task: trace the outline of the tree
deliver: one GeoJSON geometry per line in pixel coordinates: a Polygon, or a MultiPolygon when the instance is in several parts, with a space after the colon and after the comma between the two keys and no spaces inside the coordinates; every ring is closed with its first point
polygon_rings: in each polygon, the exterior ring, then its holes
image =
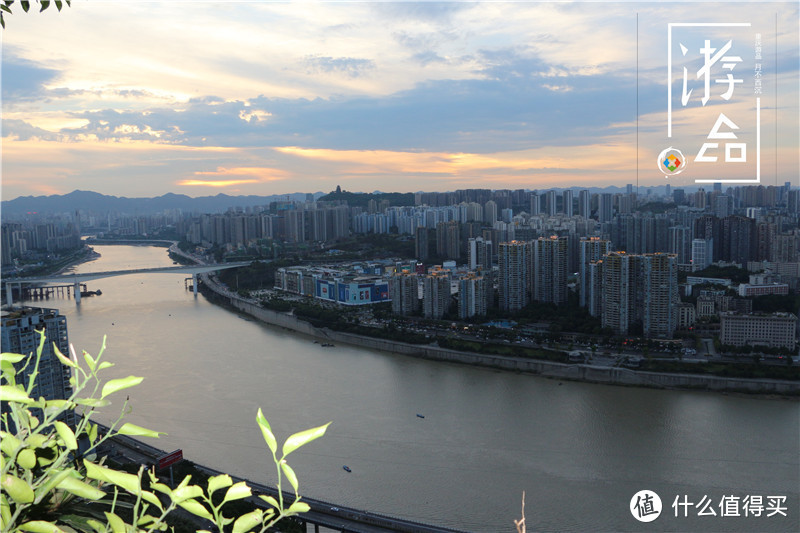
{"type": "MultiPolygon", "coordinates": [[[[36,0],[40,7],[39,11],[41,12],[47,9],[51,3],[55,4],[56,7],[60,12],[64,4],[71,6],[71,0],[56,0],[52,2],[50,0],[36,0]]],[[[12,7],[16,0],[3,0],[0,4],[0,26],[5,27],[4,13],[12,14],[12,7]]],[[[29,11],[31,2],[28,0],[21,0],[20,5],[25,13],[29,11]]]]}
{"type": "Polygon", "coordinates": [[[225,505],[254,495],[244,481],[236,483],[226,474],[210,477],[205,487],[191,484],[191,476],[186,476],[175,488],[168,485],[142,465],[135,474],[108,467],[97,453],[99,445],[116,435],[157,438],[160,433],[122,421],[127,408],[127,399],[123,404],[121,414],[105,434],[90,420],[96,409],[111,405],[109,397],[139,384],[144,378],[133,376],[103,382],[99,375],[113,364],[103,359],[105,341],[96,359],[83,351],[84,366],[78,363],[75,351],[68,358],[55,347],[55,353],[60,362],[71,369],[73,394],[67,399],[31,399],[45,343],[45,335],[43,331],[35,355],[3,353],[0,359],[1,378],[0,395],[4,403],[0,448],[2,452],[2,494],[0,498],[0,528],[3,532],[64,533],[71,531],[98,533],[125,531],[155,532],[167,530],[166,518],[179,507],[214,524],[218,531],[241,533],[253,530],[264,533],[281,519],[309,511],[309,506],[299,497],[297,476],[285,460],[289,454],[323,435],[330,423],[291,435],[284,443],[279,457],[277,440],[260,408],[255,419],[273,457],[278,477],[278,498],[265,495],[257,496],[269,507],[256,509],[239,516],[225,516],[225,505]],[[285,502],[281,486],[284,479],[293,487],[294,499],[285,502]],[[27,370],[32,370],[26,387],[22,376],[27,370]],[[77,422],[72,427],[65,422],[71,414],[77,422]]]}

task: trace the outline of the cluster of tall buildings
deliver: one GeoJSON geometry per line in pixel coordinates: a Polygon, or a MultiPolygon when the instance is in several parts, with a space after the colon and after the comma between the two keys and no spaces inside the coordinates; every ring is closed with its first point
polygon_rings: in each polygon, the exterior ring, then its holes
{"type": "Polygon", "coordinates": [[[80,247],[80,225],[77,217],[65,217],[54,221],[40,222],[13,222],[3,223],[0,237],[2,265],[5,266],[13,264],[14,260],[67,250],[72,250],[80,247]]]}
{"type": "Polygon", "coordinates": [[[189,242],[209,247],[214,246],[226,246],[233,249],[250,246],[262,239],[273,239],[289,243],[322,242],[331,242],[343,239],[350,235],[350,209],[346,206],[328,206],[316,203],[305,203],[287,202],[278,204],[259,212],[230,212],[222,214],[206,214],[183,221],[179,226],[180,233],[185,235],[189,242]]]}

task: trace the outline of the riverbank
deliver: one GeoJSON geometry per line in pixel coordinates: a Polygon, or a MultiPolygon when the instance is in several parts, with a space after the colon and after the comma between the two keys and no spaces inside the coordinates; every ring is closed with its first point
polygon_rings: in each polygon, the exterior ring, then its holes
{"type": "Polygon", "coordinates": [[[533,374],[555,379],[619,385],[671,389],[708,390],[717,392],[759,394],[792,397],[800,397],[800,383],[786,380],[735,378],[696,374],[648,372],[616,367],[599,366],[588,364],[572,364],[488,354],[479,354],[454,350],[432,345],[419,345],[319,328],[291,314],[263,308],[220,287],[206,276],[204,280],[205,293],[211,300],[268,324],[284,328],[332,343],[337,342],[422,358],[533,374]]]}

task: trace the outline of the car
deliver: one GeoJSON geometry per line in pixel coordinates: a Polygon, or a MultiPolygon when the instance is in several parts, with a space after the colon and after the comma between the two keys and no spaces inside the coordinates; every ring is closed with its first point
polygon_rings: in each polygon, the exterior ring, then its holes
{"type": "Polygon", "coordinates": [[[333,506],[331,508],[330,506],[330,511],[333,512],[338,512],[341,510],[337,507],[333,506]]]}

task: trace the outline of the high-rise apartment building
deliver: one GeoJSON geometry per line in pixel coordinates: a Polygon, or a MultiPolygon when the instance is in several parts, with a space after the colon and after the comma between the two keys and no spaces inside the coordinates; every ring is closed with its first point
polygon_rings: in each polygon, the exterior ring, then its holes
{"type": "Polygon", "coordinates": [[[449,273],[443,272],[434,272],[428,275],[423,278],[423,315],[427,318],[440,319],[448,311],[451,299],[450,278],[449,273]]]}
{"type": "Polygon", "coordinates": [[[530,277],[531,247],[529,242],[521,241],[511,241],[498,244],[498,264],[499,268],[498,277],[499,306],[502,311],[518,311],[528,304],[530,300],[530,277]]]}
{"type": "Polygon", "coordinates": [[[568,237],[552,236],[548,238],[542,237],[532,242],[533,248],[533,270],[532,275],[533,285],[532,300],[542,302],[551,302],[559,305],[567,302],[568,247],[568,237]]]}
{"type": "Polygon", "coordinates": [[[671,338],[677,325],[677,306],[679,302],[677,275],[677,255],[660,253],[636,255],[619,252],[611,252],[602,259],[602,327],[609,327],[620,334],[627,334],[635,323],[640,323],[644,337],[671,338]]]}
{"type": "Polygon", "coordinates": [[[582,239],[579,243],[579,302],[582,307],[587,307],[589,302],[587,296],[591,293],[590,274],[590,267],[591,263],[601,260],[610,250],[611,246],[611,242],[597,237],[592,237],[588,239],[582,239]]]}
{"type": "Polygon", "coordinates": [[[417,273],[400,272],[393,275],[389,282],[390,295],[392,302],[392,309],[393,313],[406,316],[420,310],[419,287],[417,273]]]}
{"type": "Polygon", "coordinates": [[[426,261],[430,255],[430,249],[428,229],[424,226],[420,226],[415,229],[415,251],[416,259],[420,261],[426,261]]]}
{"type": "Polygon", "coordinates": [[[671,338],[677,326],[677,305],[679,301],[677,271],[677,257],[673,254],[654,253],[641,255],[638,259],[639,264],[637,284],[640,288],[643,299],[642,308],[642,324],[644,336],[650,338],[671,338]]]}
{"type": "Polygon", "coordinates": [[[610,193],[602,193],[599,198],[598,219],[599,223],[609,222],[612,220],[613,214],[613,195],[610,193]]]}
{"type": "Polygon", "coordinates": [[[468,318],[474,316],[481,316],[486,314],[489,300],[489,296],[491,288],[489,278],[472,272],[459,280],[459,299],[458,306],[460,319],[468,318]]]}
{"type": "Polygon", "coordinates": [[[484,205],[483,210],[483,221],[491,225],[498,220],[498,208],[497,203],[492,200],[488,200],[484,205]]]}
{"type": "Polygon", "coordinates": [[[689,264],[691,260],[692,246],[691,229],[687,226],[674,226],[669,228],[669,244],[668,251],[677,255],[679,264],[689,264]]]}
{"type": "MultiPolygon", "coordinates": [[[[54,345],[65,355],[69,356],[69,346],[66,317],[59,314],[57,309],[26,307],[17,307],[2,310],[2,352],[8,352],[35,356],[41,337],[39,331],[45,331],[45,342],[33,388],[30,396],[34,398],[43,397],[48,400],[67,399],[72,395],[73,389],[69,382],[71,375],[70,369],[61,363],[55,355],[54,345]]],[[[36,365],[32,363],[27,365],[18,380],[27,388],[36,365]]],[[[24,360],[14,365],[20,370],[28,361],[24,360]]],[[[63,421],[71,425],[74,420],[70,418],[63,421]]]]}
{"type": "Polygon", "coordinates": [[[712,238],[707,239],[697,238],[692,240],[692,272],[705,269],[713,263],[713,250],[714,242],[712,238]]]}
{"type": "Polygon", "coordinates": [[[563,213],[568,217],[572,217],[574,213],[573,200],[573,190],[565,190],[562,195],[562,199],[563,203],[562,208],[563,213]]]}
{"type": "Polygon", "coordinates": [[[582,217],[586,218],[590,218],[591,212],[591,195],[589,190],[584,189],[584,190],[579,191],[578,202],[578,214],[582,217]]]}
{"type": "Polygon", "coordinates": [[[460,237],[460,229],[458,221],[450,221],[448,222],[440,222],[436,228],[436,234],[437,242],[436,244],[438,256],[453,260],[457,260],[461,258],[460,237]]]}
{"type": "Polygon", "coordinates": [[[530,197],[530,213],[532,216],[541,214],[541,202],[540,195],[534,192],[530,197]]]}
{"type": "Polygon", "coordinates": [[[545,193],[545,211],[547,215],[551,216],[555,216],[557,211],[557,198],[555,190],[550,190],[545,193]]]}
{"type": "Polygon", "coordinates": [[[603,257],[602,270],[602,291],[601,314],[602,326],[610,328],[619,333],[626,333],[633,321],[631,311],[634,307],[635,293],[632,289],[631,280],[631,256],[623,252],[612,252],[603,257]]]}
{"type": "Polygon", "coordinates": [[[482,237],[468,239],[468,248],[467,252],[468,258],[468,268],[473,271],[478,270],[491,270],[492,266],[492,257],[493,251],[492,246],[492,242],[486,240],[482,237]]]}

